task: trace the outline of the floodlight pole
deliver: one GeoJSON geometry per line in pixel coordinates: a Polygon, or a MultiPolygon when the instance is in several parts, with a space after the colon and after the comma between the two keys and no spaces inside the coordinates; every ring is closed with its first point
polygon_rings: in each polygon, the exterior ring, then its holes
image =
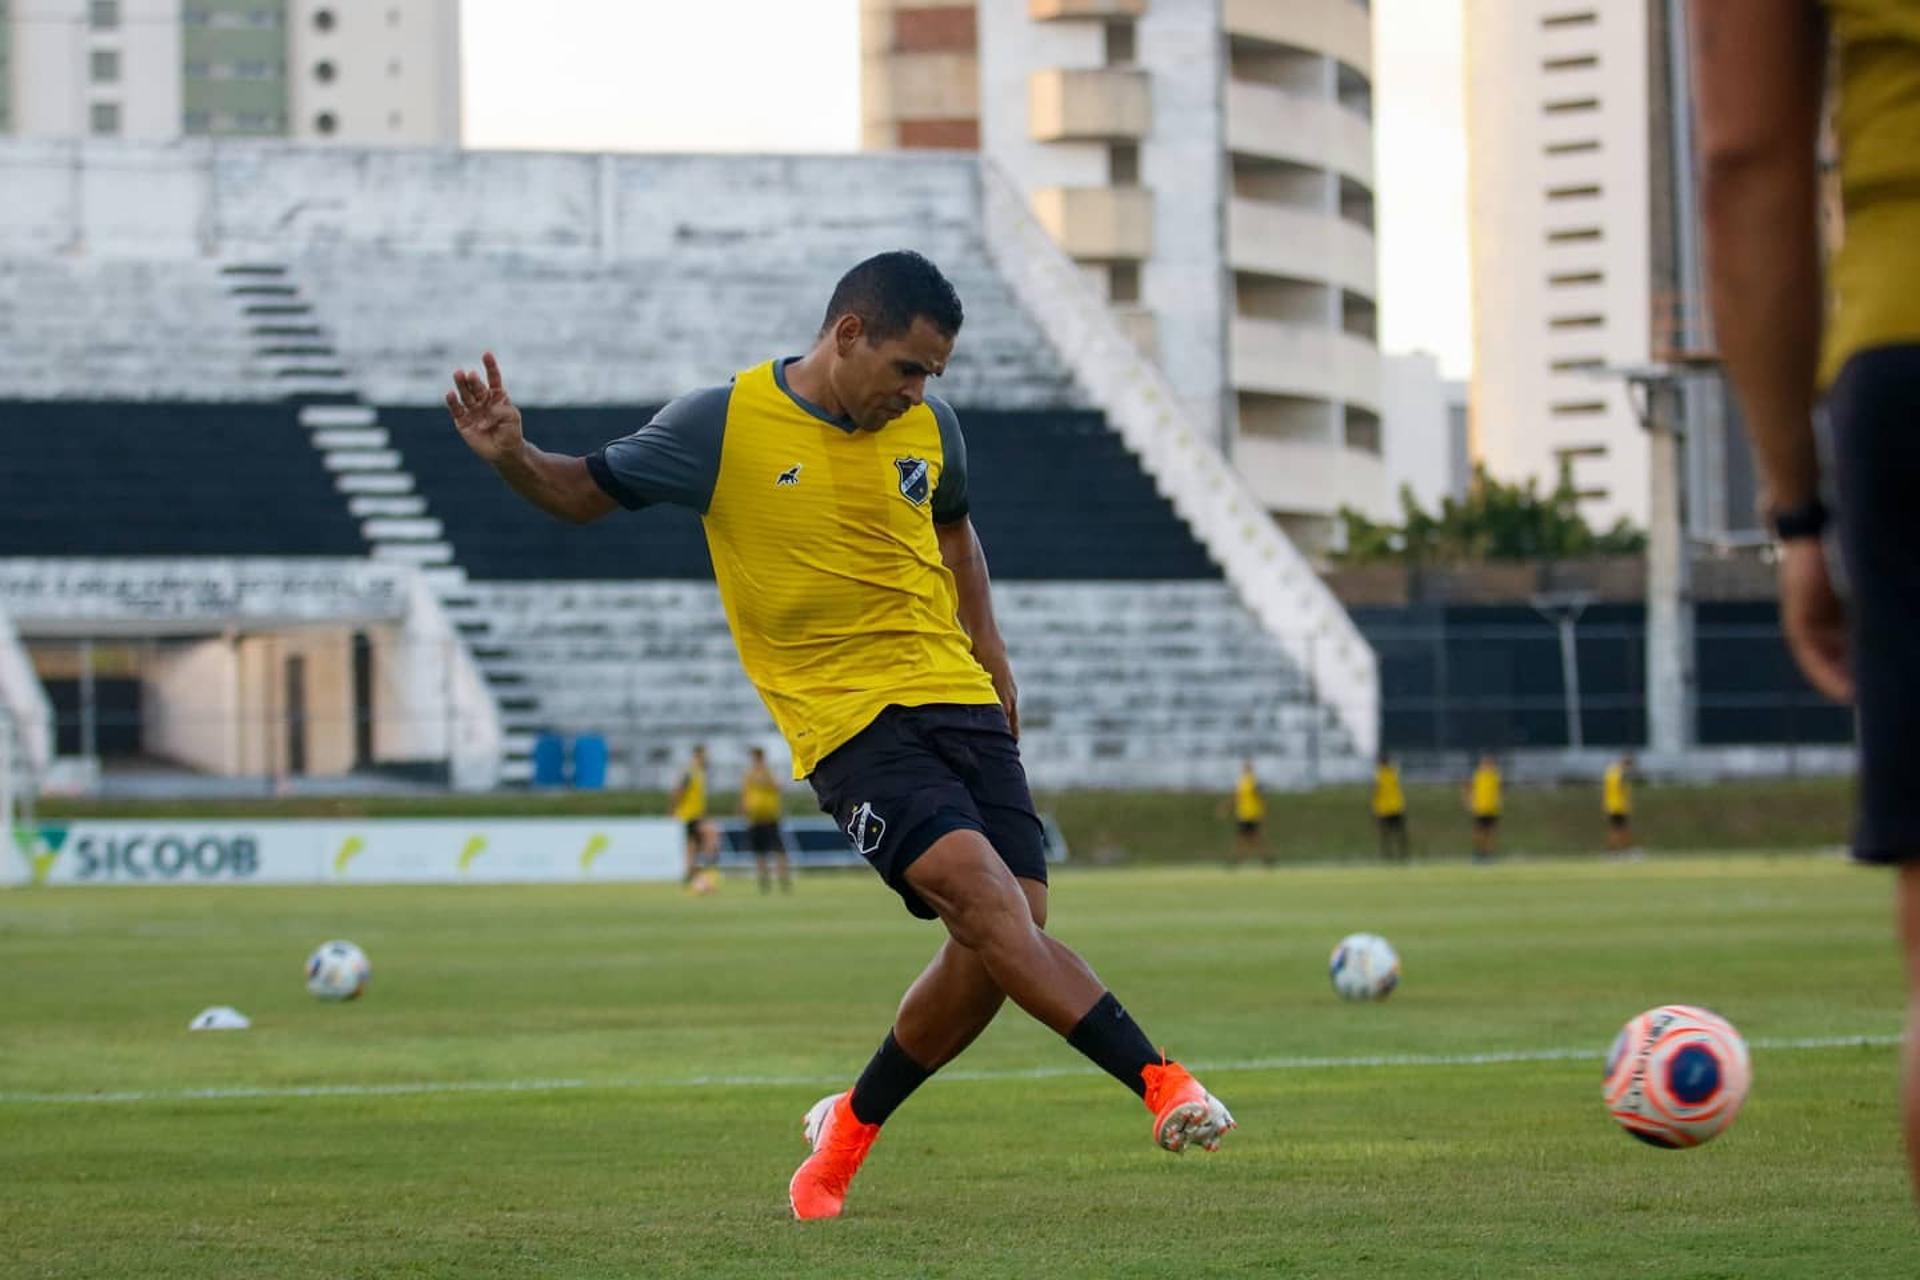
{"type": "Polygon", "coordinates": [[[1645,641],[1647,746],[1650,753],[1671,756],[1685,751],[1692,743],[1694,676],[1690,571],[1681,456],[1682,431],[1661,401],[1670,399],[1682,380],[1700,372],[1683,366],[1660,365],[1606,371],[1626,381],[1630,404],[1648,438],[1649,490],[1645,641]]]}
{"type": "Polygon", "coordinates": [[[1592,598],[1589,593],[1575,592],[1564,595],[1536,595],[1531,602],[1535,610],[1556,624],[1560,643],[1564,697],[1569,751],[1578,752],[1584,748],[1583,719],[1575,631],[1578,620],[1592,598]]]}

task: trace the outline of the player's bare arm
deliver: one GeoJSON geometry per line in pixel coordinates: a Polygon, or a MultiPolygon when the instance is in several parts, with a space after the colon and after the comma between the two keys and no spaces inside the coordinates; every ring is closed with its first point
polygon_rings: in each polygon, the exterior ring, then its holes
{"type": "Polygon", "coordinates": [[[540,451],[524,439],[522,415],[506,390],[496,357],[490,351],[483,355],[484,373],[460,369],[453,373],[454,387],[444,398],[457,431],[473,452],[495,469],[517,494],[549,514],[574,523],[586,523],[612,512],[618,505],[594,481],[583,458],[540,451]]]}
{"type": "MultiPolygon", "coordinates": [[[[1742,401],[1765,481],[1766,501],[1773,510],[1800,509],[1819,495],[1819,472],[1811,420],[1822,307],[1817,225],[1817,145],[1826,41],[1817,7],[1800,0],[1695,0],[1692,11],[1693,55],[1709,288],[1716,330],[1728,371],[1742,401]]],[[[1845,617],[1817,537],[1785,541],[1779,569],[1782,621],[1790,648],[1809,681],[1824,694],[1843,701],[1851,697],[1845,617]]]]}
{"type": "Polygon", "coordinates": [[[958,595],[959,619],[971,640],[973,654],[990,676],[1016,740],[1019,734],[1017,685],[1012,674],[1009,657],[992,610],[990,583],[985,554],[969,517],[935,526],[943,562],[954,575],[958,595]]]}

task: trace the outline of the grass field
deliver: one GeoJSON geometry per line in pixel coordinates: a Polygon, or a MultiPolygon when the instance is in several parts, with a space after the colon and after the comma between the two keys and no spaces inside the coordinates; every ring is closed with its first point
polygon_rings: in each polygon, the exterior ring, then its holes
{"type": "Polygon", "coordinates": [[[1857,1277],[1920,1275],[1920,1232],[1901,1177],[1893,1097],[1900,998],[1884,877],[1828,858],[1790,857],[1263,871],[1172,868],[1060,874],[1052,928],[1085,953],[1157,1038],[1204,1073],[1244,1125],[1219,1155],[1173,1158],[1152,1148],[1140,1104],[1015,1013],[895,1117],[837,1223],[793,1224],[783,1201],[806,1105],[851,1078],[887,1024],[893,999],[937,941],[864,875],[810,877],[789,900],[736,884],[702,901],[664,887],[75,889],[0,894],[0,1274],[8,1276],[482,1276],[1113,1275],[1857,1277]],[[1598,1058],[1627,1015],[1672,999],[1713,1005],[1754,1039],[1756,1089],[1733,1131],[1697,1152],[1656,1152],[1617,1133],[1598,1102],[1598,1058]],[[1403,989],[1379,1006],[1343,1006],[1328,991],[1323,964],[1332,942],[1357,927],[1386,932],[1406,958],[1403,989]],[[304,995],[298,970],[310,946],[333,935],[360,941],[376,965],[366,1000],[328,1007],[304,995]],[[250,1032],[187,1034],[188,1017],[210,1003],[233,1003],[256,1019],[250,1032]]]}

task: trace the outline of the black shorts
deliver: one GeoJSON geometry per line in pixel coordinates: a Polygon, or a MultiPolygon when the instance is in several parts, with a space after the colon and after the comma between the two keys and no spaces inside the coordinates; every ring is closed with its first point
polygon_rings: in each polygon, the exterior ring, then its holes
{"type": "Polygon", "coordinates": [[[938,914],[911,889],[904,876],[909,866],[939,838],[960,828],[981,832],[1015,876],[1047,882],[1044,834],[1034,808],[1016,745],[1000,706],[938,704],[920,707],[888,706],[862,731],[821,760],[809,779],[823,811],[830,813],[858,851],[918,918],[935,919],[938,914]]]}
{"type": "Polygon", "coordinates": [[[1405,829],[1405,813],[1378,815],[1377,822],[1382,831],[1396,831],[1405,829]]]}
{"type": "Polygon", "coordinates": [[[779,824],[776,822],[754,823],[748,826],[746,834],[749,849],[754,856],[763,856],[785,852],[779,824]]]}
{"type": "Polygon", "coordinates": [[[701,828],[705,821],[705,818],[694,818],[685,821],[685,833],[687,840],[697,846],[701,838],[701,828]]]}
{"type": "Polygon", "coordinates": [[[1496,828],[1499,822],[1499,815],[1474,815],[1473,824],[1476,830],[1490,831],[1496,828]]]}
{"type": "Polygon", "coordinates": [[[1914,409],[1920,402],[1920,344],[1862,350],[1847,361],[1829,393],[1838,479],[1837,525],[1848,569],[1859,762],[1859,779],[1853,856],[1873,864],[1920,860],[1920,771],[1912,754],[1920,740],[1920,524],[1915,521],[1914,495],[1920,488],[1920,432],[1914,409]]]}
{"type": "Polygon", "coordinates": [[[1237,832],[1243,836],[1254,836],[1260,834],[1262,823],[1258,820],[1239,820],[1236,824],[1237,832]]]}
{"type": "Polygon", "coordinates": [[[1629,827],[1630,821],[1630,815],[1623,813],[1610,813],[1606,814],[1608,826],[1613,830],[1623,830],[1629,827]]]}

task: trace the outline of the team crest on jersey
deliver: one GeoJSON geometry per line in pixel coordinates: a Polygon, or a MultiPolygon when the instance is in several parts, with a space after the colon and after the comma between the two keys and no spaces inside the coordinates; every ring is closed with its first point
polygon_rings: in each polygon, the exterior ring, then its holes
{"type": "Polygon", "coordinates": [[[803,464],[796,464],[779,474],[776,483],[778,487],[790,487],[797,486],[803,464]]]}
{"type": "Polygon", "coordinates": [[[869,801],[858,806],[853,810],[845,829],[855,850],[863,857],[871,857],[878,849],[886,828],[885,820],[875,813],[869,801]]]}
{"type": "Polygon", "coordinates": [[[894,460],[899,478],[899,488],[903,497],[916,506],[925,504],[930,494],[930,464],[926,459],[914,457],[898,457],[894,460]]]}

